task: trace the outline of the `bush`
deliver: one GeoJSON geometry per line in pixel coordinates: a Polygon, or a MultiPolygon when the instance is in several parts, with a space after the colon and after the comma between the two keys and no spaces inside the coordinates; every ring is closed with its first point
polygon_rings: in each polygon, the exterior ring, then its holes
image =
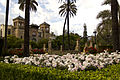
{"type": "Polygon", "coordinates": [[[45,54],[45,51],[42,49],[32,49],[33,54],[45,54]]]}
{"type": "Polygon", "coordinates": [[[37,42],[38,49],[39,48],[43,48],[43,44],[46,44],[46,49],[48,46],[48,39],[43,39],[45,38],[41,39],[37,42]]]}
{"type": "Polygon", "coordinates": [[[36,42],[32,41],[30,41],[31,46],[34,50],[34,48],[38,48],[38,46],[36,42]]]}
{"type": "Polygon", "coordinates": [[[19,38],[16,38],[16,37],[12,35],[8,35],[7,38],[7,42],[8,44],[7,45],[8,49],[13,48],[21,48],[21,44],[25,41],[19,38]]]}
{"type": "Polygon", "coordinates": [[[88,47],[90,48],[86,48],[85,51],[91,54],[93,54],[97,53],[97,49],[93,47],[88,47]]]}
{"type": "Polygon", "coordinates": [[[9,49],[9,54],[12,55],[18,55],[19,57],[23,56],[23,49],[9,49]]]}
{"type": "Polygon", "coordinates": [[[70,72],[66,70],[61,70],[53,68],[38,67],[26,65],[16,64],[12,64],[0,63],[0,80],[119,80],[120,78],[120,64],[113,65],[107,66],[108,67],[100,70],[92,71],[93,70],[87,71],[83,70],[85,71],[75,72],[70,72]]]}

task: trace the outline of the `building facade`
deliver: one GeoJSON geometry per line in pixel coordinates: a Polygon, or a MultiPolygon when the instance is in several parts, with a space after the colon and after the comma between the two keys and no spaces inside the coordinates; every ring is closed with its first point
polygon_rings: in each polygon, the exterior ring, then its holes
{"type": "MultiPolygon", "coordinates": [[[[49,38],[50,34],[50,25],[48,23],[44,22],[45,23],[40,24],[40,26],[39,26],[35,24],[31,24],[29,27],[29,34],[30,40],[35,41],[37,41],[42,38],[49,38]]],[[[18,38],[24,39],[24,33],[25,19],[23,17],[19,16],[14,19],[13,20],[13,25],[8,25],[8,30],[7,34],[10,35],[16,36],[18,38]]],[[[3,23],[0,28],[0,35],[1,37],[5,37],[5,26],[3,23]]]]}

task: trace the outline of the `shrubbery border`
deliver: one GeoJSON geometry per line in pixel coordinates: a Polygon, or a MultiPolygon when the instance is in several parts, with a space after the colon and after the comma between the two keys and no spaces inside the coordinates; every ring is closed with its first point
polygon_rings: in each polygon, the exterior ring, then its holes
{"type": "Polygon", "coordinates": [[[61,70],[53,68],[49,68],[43,67],[44,68],[34,66],[26,65],[16,64],[12,64],[0,63],[0,80],[109,80],[107,79],[112,80],[119,80],[120,78],[120,64],[116,64],[107,66],[107,68],[104,68],[100,70],[92,71],[94,70],[87,71],[83,70],[85,71],[75,72],[70,72],[66,70],[61,70]]]}

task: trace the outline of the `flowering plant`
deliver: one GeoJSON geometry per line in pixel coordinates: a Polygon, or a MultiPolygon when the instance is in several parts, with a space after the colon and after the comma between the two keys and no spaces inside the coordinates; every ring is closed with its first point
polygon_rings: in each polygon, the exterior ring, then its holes
{"type": "Polygon", "coordinates": [[[22,56],[23,54],[23,49],[10,49],[9,52],[10,55],[15,55],[22,56]]]}
{"type": "Polygon", "coordinates": [[[97,53],[97,49],[93,47],[88,47],[90,48],[86,48],[85,51],[89,53],[93,54],[97,53]]]}
{"type": "Polygon", "coordinates": [[[31,52],[32,50],[33,54],[45,54],[45,51],[42,49],[32,49],[31,52]]]}
{"type": "Polygon", "coordinates": [[[76,71],[85,70],[89,70],[93,69],[91,70],[101,69],[107,66],[107,65],[116,64],[120,63],[120,52],[113,52],[110,54],[105,50],[106,51],[95,55],[91,54],[88,55],[84,53],[85,54],[72,54],[68,53],[65,55],[59,56],[61,55],[57,55],[41,54],[33,54],[33,56],[25,57],[21,57],[20,59],[17,55],[11,56],[6,56],[4,57],[4,61],[2,62],[8,63],[23,64],[32,65],[44,67],[50,67],[62,69],[66,69],[70,71],[76,71]]]}

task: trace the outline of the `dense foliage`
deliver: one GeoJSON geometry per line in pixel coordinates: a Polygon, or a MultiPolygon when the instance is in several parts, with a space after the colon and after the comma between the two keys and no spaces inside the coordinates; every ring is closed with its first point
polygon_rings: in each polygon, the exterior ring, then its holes
{"type": "Polygon", "coordinates": [[[45,38],[41,39],[37,42],[37,44],[39,49],[43,48],[43,44],[46,44],[46,48],[48,48],[48,39],[43,39],[45,38]]]}
{"type": "Polygon", "coordinates": [[[66,70],[61,70],[53,68],[45,68],[44,66],[44,68],[32,66],[26,65],[16,64],[12,64],[0,63],[0,80],[17,80],[15,79],[20,80],[119,80],[120,78],[120,64],[106,66],[108,67],[100,70],[92,71],[93,70],[87,71],[83,70],[85,71],[75,72],[70,72],[66,70]]]}
{"type": "MultiPolygon", "coordinates": [[[[23,49],[19,48],[15,48],[17,49],[9,49],[8,52],[9,54],[7,55],[11,56],[16,55],[20,57],[24,56],[23,55],[23,49]]],[[[30,50],[30,53],[33,54],[45,54],[45,51],[42,49],[36,49],[38,48],[30,50]]]]}
{"type": "Polygon", "coordinates": [[[45,54],[45,51],[42,49],[33,49],[31,50],[33,54],[45,54]]]}
{"type": "Polygon", "coordinates": [[[88,47],[90,48],[86,48],[85,51],[90,54],[96,54],[97,53],[97,49],[93,47],[88,47]]]}
{"type": "Polygon", "coordinates": [[[16,36],[8,35],[7,38],[7,44],[8,48],[21,48],[21,44],[23,43],[23,40],[19,38],[14,37],[16,36]]]}
{"type": "MultiPolygon", "coordinates": [[[[56,39],[55,38],[52,42],[52,48],[58,50],[60,49],[60,45],[64,44],[63,43],[62,38],[63,38],[61,34],[60,36],[57,36],[56,39]]],[[[76,40],[81,38],[78,34],[70,33],[70,41],[71,45],[70,43],[70,49],[73,50],[75,49],[76,44],[76,40]]],[[[64,41],[64,43],[68,43],[67,36],[67,34],[65,34],[64,41]]],[[[68,44],[65,44],[65,50],[69,49],[68,48],[68,44]]]]}

